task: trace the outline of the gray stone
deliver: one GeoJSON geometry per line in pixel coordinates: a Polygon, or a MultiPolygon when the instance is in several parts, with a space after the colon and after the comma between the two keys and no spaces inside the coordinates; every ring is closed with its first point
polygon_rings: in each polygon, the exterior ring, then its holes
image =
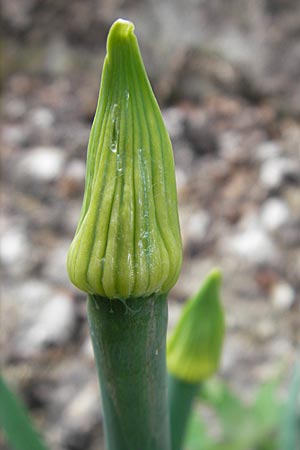
{"type": "Polygon", "coordinates": [[[30,111],[29,115],[29,119],[31,123],[35,126],[39,128],[50,128],[54,123],[54,119],[55,121],[54,115],[51,110],[47,109],[49,108],[43,108],[41,107],[30,111]]]}
{"type": "Polygon", "coordinates": [[[208,213],[203,210],[199,210],[190,216],[186,225],[186,231],[185,229],[187,241],[192,244],[193,243],[197,244],[201,243],[206,236],[210,222],[210,217],[208,213]]]}
{"type": "Polygon", "coordinates": [[[18,125],[4,125],[2,129],[2,137],[3,143],[8,145],[11,146],[18,146],[23,144],[26,140],[28,136],[28,129],[25,129],[25,127],[18,125]]]}
{"type": "Polygon", "coordinates": [[[175,300],[171,298],[169,302],[169,308],[168,327],[168,333],[172,334],[172,331],[178,322],[179,319],[182,312],[183,307],[183,303],[176,302],[175,300]]]}
{"type": "Polygon", "coordinates": [[[278,198],[270,198],[263,204],[261,209],[260,216],[262,224],[264,228],[270,231],[275,231],[284,225],[287,224],[290,218],[290,212],[288,207],[285,202],[278,198]]]}
{"type": "Polygon", "coordinates": [[[245,144],[245,138],[242,134],[235,131],[227,131],[220,135],[219,139],[220,147],[220,153],[221,157],[229,163],[241,163],[247,161],[251,157],[251,153],[248,148],[245,144]]]}
{"type": "Polygon", "coordinates": [[[278,260],[278,251],[273,241],[264,230],[258,227],[253,226],[235,234],[235,235],[225,239],[221,245],[222,249],[227,253],[235,255],[241,258],[245,258],[249,263],[256,264],[273,263],[278,260]]]}
{"type": "Polygon", "coordinates": [[[273,305],[276,310],[283,311],[288,310],[293,304],[295,300],[295,292],[291,285],[285,282],[281,282],[273,286],[271,293],[271,300],[273,305]]]}
{"type": "Polygon", "coordinates": [[[81,349],[81,353],[83,356],[89,363],[93,363],[93,365],[95,360],[94,357],[94,353],[91,338],[89,334],[88,334],[84,341],[82,346],[81,349]]]}
{"type": "Polygon", "coordinates": [[[31,356],[39,352],[48,345],[61,345],[67,343],[71,337],[74,330],[76,317],[74,305],[72,299],[68,295],[61,293],[56,293],[56,295],[40,308],[37,315],[34,317],[34,321],[22,338],[20,345],[23,351],[23,355],[27,356],[31,356]]]}
{"type": "Polygon", "coordinates": [[[75,159],[70,162],[66,168],[65,172],[65,176],[71,180],[75,182],[80,184],[84,183],[86,170],[86,166],[84,162],[79,159],[75,159]]]}
{"type": "Polygon", "coordinates": [[[43,269],[43,275],[50,280],[58,285],[64,286],[65,287],[70,285],[70,283],[67,272],[66,267],[66,262],[68,250],[71,242],[71,238],[70,240],[60,241],[57,246],[49,252],[46,263],[43,269]]]}
{"type": "Polygon", "coordinates": [[[23,317],[28,319],[32,319],[32,316],[36,316],[40,310],[42,306],[46,304],[54,295],[54,291],[48,283],[42,280],[35,278],[31,278],[24,281],[18,288],[15,295],[17,302],[21,305],[23,317]]]}
{"type": "Polygon", "coordinates": [[[296,164],[293,160],[286,158],[279,158],[267,160],[262,164],[260,172],[260,178],[262,183],[266,188],[271,190],[280,188],[286,178],[290,176],[294,176],[299,177],[299,164],[296,164]]]}
{"type": "Polygon", "coordinates": [[[10,274],[14,277],[22,276],[26,273],[31,270],[32,264],[33,255],[30,250],[30,246],[28,239],[26,235],[26,231],[23,227],[19,226],[12,226],[11,228],[4,231],[1,237],[0,246],[0,260],[3,265],[10,274]]]}
{"type": "Polygon", "coordinates": [[[0,257],[2,262],[6,265],[12,265],[17,264],[22,259],[26,258],[29,249],[28,244],[25,233],[25,230],[20,227],[14,227],[7,230],[3,233],[1,238],[0,253],[0,257]]]}
{"type": "Polygon", "coordinates": [[[177,187],[179,191],[184,188],[187,184],[188,180],[188,176],[185,172],[185,171],[179,168],[176,168],[175,171],[176,181],[177,187]]]}
{"type": "Polygon", "coordinates": [[[9,119],[13,120],[17,120],[22,118],[26,112],[26,106],[25,102],[17,98],[12,98],[6,103],[5,108],[5,114],[9,119]]]}
{"type": "Polygon", "coordinates": [[[67,406],[64,411],[64,419],[65,425],[68,429],[68,433],[74,431],[82,433],[86,433],[91,432],[96,424],[100,422],[100,410],[101,404],[97,380],[94,380],[88,383],[80,389],[72,400],[67,406]]]}
{"type": "Polygon", "coordinates": [[[19,176],[25,179],[30,179],[41,182],[50,182],[56,179],[61,175],[64,165],[65,157],[62,149],[55,147],[38,147],[28,151],[21,159],[17,167],[17,172],[19,176]]]}
{"type": "Polygon", "coordinates": [[[269,160],[272,159],[276,158],[280,155],[282,150],[281,146],[278,142],[274,141],[268,141],[261,143],[256,149],[256,158],[261,161],[269,160]]]}
{"type": "Polygon", "coordinates": [[[184,130],[184,116],[183,112],[179,108],[173,107],[165,109],[162,112],[166,127],[170,136],[171,140],[175,140],[179,139],[183,136],[184,130]]]}
{"type": "Polygon", "coordinates": [[[60,181],[60,189],[68,199],[71,197],[77,197],[79,193],[81,196],[84,191],[85,178],[86,168],[85,164],[82,160],[78,159],[74,159],[68,164],[60,181]]]}

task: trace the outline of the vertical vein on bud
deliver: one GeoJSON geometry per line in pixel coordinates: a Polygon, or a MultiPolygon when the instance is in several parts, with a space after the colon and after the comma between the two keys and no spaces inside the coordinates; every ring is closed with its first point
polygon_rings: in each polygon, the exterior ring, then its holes
{"type": "MultiPolygon", "coordinates": [[[[151,254],[151,258],[155,258],[160,265],[161,263],[161,270],[152,274],[152,283],[160,287],[167,276],[168,268],[168,256],[165,248],[165,244],[160,233],[155,232],[158,228],[159,222],[158,224],[157,214],[160,214],[160,211],[156,211],[155,204],[155,183],[153,165],[159,165],[159,160],[154,160],[156,145],[152,142],[151,135],[149,131],[148,118],[146,114],[140,89],[137,93],[136,103],[137,109],[136,119],[139,124],[141,142],[141,146],[138,150],[138,157],[142,171],[143,173],[145,164],[142,159],[147,157],[149,170],[148,183],[151,188],[148,193],[149,197],[148,204],[144,213],[149,222],[150,217],[152,220],[152,224],[148,223],[148,228],[146,232],[146,244],[148,248],[148,260],[150,260],[149,255],[149,251],[151,254]],[[156,240],[159,240],[160,245],[155,245],[156,240]],[[143,155],[140,153],[142,149],[143,155]]],[[[133,82],[137,84],[141,80],[138,80],[137,75],[133,69],[131,73],[133,82]]],[[[148,265],[151,273],[150,261],[148,265]]]]}
{"type": "MultiPolygon", "coordinates": [[[[83,253],[86,258],[91,254],[91,248],[94,246],[96,217],[89,213],[92,202],[92,190],[95,184],[95,174],[99,163],[99,159],[105,157],[105,152],[103,152],[106,136],[105,131],[109,117],[110,102],[113,97],[115,78],[105,76],[105,71],[99,96],[98,105],[92,127],[91,135],[89,140],[87,160],[87,165],[86,174],[87,172],[85,191],[82,211],[74,238],[78,243],[78,247],[73,242],[68,257],[68,261],[72,260],[72,255],[73,257],[73,263],[71,266],[71,275],[75,276],[77,272],[77,277],[85,281],[85,291],[92,291],[89,281],[88,273],[89,263],[84,265],[81,257],[83,253]],[[89,234],[92,240],[81,238],[83,232],[83,220],[85,223],[85,227],[89,227],[89,234]],[[100,117],[103,117],[102,127],[99,125],[100,117]],[[110,94],[107,99],[107,92],[110,94]],[[74,256],[72,252],[77,252],[74,256]],[[101,92],[104,92],[102,97],[101,92]]],[[[103,186],[105,186],[106,170],[103,175],[103,186]]],[[[98,196],[101,200],[102,195],[98,196]]]]}
{"type": "MultiPolygon", "coordinates": [[[[154,203],[153,208],[153,213],[156,217],[156,222],[160,235],[161,242],[166,249],[165,256],[162,260],[166,267],[166,272],[172,271],[172,281],[177,280],[180,267],[177,260],[181,258],[181,249],[177,242],[180,241],[179,227],[174,234],[170,224],[178,223],[178,210],[169,206],[177,203],[173,190],[168,190],[169,185],[173,186],[176,185],[174,164],[172,155],[165,151],[167,145],[171,148],[171,143],[167,132],[155,97],[153,95],[141,99],[142,108],[142,112],[141,116],[144,120],[145,125],[140,127],[143,131],[143,135],[148,135],[150,152],[150,162],[153,174],[152,185],[154,203]],[[172,157],[166,160],[168,155],[172,157]],[[173,236],[170,240],[170,232],[173,236]],[[152,133],[148,132],[151,128],[152,133]],[[163,195],[160,194],[162,189],[163,195]]],[[[140,84],[147,90],[152,90],[143,65],[139,65],[139,73],[133,72],[133,76],[137,85],[140,84]]],[[[134,58],[140,57],[135,48],[131,48],[131,55],[132,63],[134,66],[134,58]]],[[[168,276],[167,282],[171,281],[168,276]]],[[[139,90],[141,96],[142,89],[139,90]]]]}

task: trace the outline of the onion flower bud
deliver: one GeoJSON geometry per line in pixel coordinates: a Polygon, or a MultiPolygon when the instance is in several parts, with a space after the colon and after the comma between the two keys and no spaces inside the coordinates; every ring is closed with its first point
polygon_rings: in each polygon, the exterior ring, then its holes
{"type": "Polygon", "coordinates": [[[67,270],[72,283],[85,292],[108,298],[128,299],[166,293],[173,287],[179,275],[182,259],[182,250],[178,216],[176,185],[172,147],[160,110],[148,80],[134,32],[134,24],[119,18],[112,26],[109,33],[97,108],[91,131],[88,148],[85,191],[82,209],[77,229],[69,250],[67,261],[67,270]]]}
{"type": "Polygon", "coordinates": [[[167,364],[169,373],[179,379],[188,383],[198,383],[214,374],[218,368],[221,356],[223,340],[225,329],[225,322],[223,309],[220,302],[219,293],[221,281],[221,273],[217,270],[213,270],[206,278],[198,293],[187,302],[177,325],[167,344],[167,364]]]}

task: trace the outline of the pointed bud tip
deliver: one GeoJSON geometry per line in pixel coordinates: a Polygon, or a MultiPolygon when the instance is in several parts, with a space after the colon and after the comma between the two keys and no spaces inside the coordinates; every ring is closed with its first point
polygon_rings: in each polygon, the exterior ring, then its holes
{"type": "Polygon", "coordinates": [[[112,25],[109,31],[108,37],[107,40],[107,52],[108,50],[108,53],[112,46],[125,39],[126,40],[127,39],[134,34],[134,24],[131,22],[127,20],[120,18],[119,17],[112,25]]]}
{"type": "Polygon", "coordinates": [[[218,299],[219,291],[221,286],[222,278],[222,274],[219,268],[213,268],[209,273],[204,280],[199,290],[191,299],[188,303],[190,307],[197,308],[199,304],[203,302],[203,301],[207,302],[211,298],[218,299]]]}
{"type": "Polygon", "coordinates": [[[206,282],[208,284],[214,283],[215,284],[219,287],[220,287],[222,280],[222,273],[220,269],[218,268],[213,268],[209,274],[208,274],[206,282]]]}

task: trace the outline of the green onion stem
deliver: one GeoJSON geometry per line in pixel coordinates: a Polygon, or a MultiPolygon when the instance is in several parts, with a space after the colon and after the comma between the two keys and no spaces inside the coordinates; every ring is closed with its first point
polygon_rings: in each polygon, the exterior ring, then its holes
{"type": "Polygon", "coordinates": [[[171,450],[182,450],[186,431],[194,400],[201,387],[201,383],[189,383],[182,380],[173,375],[169,374],[168,377],[168,395],[170,418],[171,440],[171,450]]]}
{"type": "Polygon", "coordinates": [[[154,295],[147,298],[134,298],[122,301],[116,299],[112,300],[94,295],[88,295],[88,318],[101,388],[104,417],[104,428],[107,450],[169,450],[169,422],[167,398],[166,361],[166,346],[167,308],[166,295],[154,295]]]}

